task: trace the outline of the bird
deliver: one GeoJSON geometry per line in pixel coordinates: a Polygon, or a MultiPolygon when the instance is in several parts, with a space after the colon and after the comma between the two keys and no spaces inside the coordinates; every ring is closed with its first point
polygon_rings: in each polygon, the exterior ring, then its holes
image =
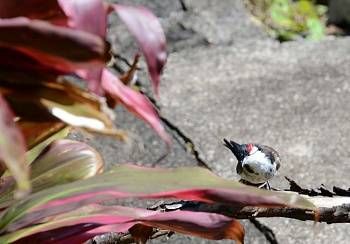
{"type": "Polygon", "coordinates": [[[271,189],[268,181],[275,176],[281,164],[281,160],[278,152],[271,147],[255,143],[241,144],[231,140],[223,139],[225,145],[234,155],[238,161],[236,168],[236,172],[241,178],[240,182],[244,183],[244,184],[256,186],[260,188],[264,188],[271,189]]]}

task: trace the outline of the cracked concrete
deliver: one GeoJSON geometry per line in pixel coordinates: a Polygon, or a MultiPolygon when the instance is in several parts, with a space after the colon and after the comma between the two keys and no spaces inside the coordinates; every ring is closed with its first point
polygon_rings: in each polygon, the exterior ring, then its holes
{"type": "MultiPolygon", "coordinates": [[[[274,147],[280,152],[283,161],[279,177],[272,181],[273,186],[285,187],[286,182],[281,178],[286,175],[308,186],[321,184],[346,186],[350,183],[347,176],[350,171],[349,162],[349,153],[346,146],[350,141],[346,136],[350,131],[349,120],[350,98],[348,90],[350,73],[347,68],[350,64],[350,59],[342,54],[350,52],[349,38],[344,39],[326,40],[316,43],[296,43],[280,44],[269,41],[257,42],[253,46],[240,45],[221,47],[192,49],[190,59],[185,51],[176,53],[170,57],[162,85],[161,109],[164,115],[172,120],[192,139],[199,149],[203,158],[215,172],[226,178],[237,178],[234,169],[236,162],[231,155],[222,145],[222,138],[227,137],[243,142],[260,142],[274,147]]],[[[333,238],[347,242],[349,226],[319,224],[317,234],[310,223],[281,219],[263,220],[275,231],[278,240],[282,243],[326,243],[333,238]]]]}
{"type": "MultiPolygon", "coordinates": [[[[307,187],[315,187],[323,183],[330,186],[336,185],[349,187],[350,157],[349,145],[350,123],[350,38],[328,38],[319,42],[300,41],[282,44],[270,39],[245,11],[242,1],[232,0],[183,0],[188,10],[184,11],[179,1],[161,0],[127,0],[121,2],[143,4],[152,9],[159,17],[167,35],[170,55],[168,63],[162,80],[160,105],[163,116],[177,126],[195,146],[200,158],[222,177],[233,179],[237,177],[234,171],[236,161],[222,145],[222,138],[227,137],[242,142],[260,142],[272,146],[280,152],[283,162],[279,176],[272,181],[272,185],[282,188],[287,186],[282,176],[288,176],[307,187]]],[[[132,162],[142,165],[151,165],[165,153],[164,145],[149,127],[126,112],[121,108],[117,108],[117,127],[130,131],[130,140],[127,144],[103,137],[90,139],[82,138],[97,148],[103,155],[108,164],[132,162]]],[[[294,220],[276,218],[260,220],[274,230],[279,243],[349,243],[350,226],[345,224],[316,224],[294,220]]],[[[175,133],[176,138],[171,153],[158,165],[166,167],[197,165],[198,161],[193,155],[185,150],[187,144],[175,133]]],[[[111,19],[110,39],[116,52],[132,57],[134,45],[130,37],[114,15],[111,19]]],[[[246,243],[267,243],[265,237],[247,221],[243,221],[246,228],[246,243]]],[[[168,243],[212,243],[214,242],[191,237],[176,235],[170,239],[168,243]]],[[[141,82],[147,90],[147,76],[141,73],[141,82]]],[[[214,243],[232,243],[227,240],[214,243]]],[[[151,243],[163,242],[157,240],[151,243]]]]}

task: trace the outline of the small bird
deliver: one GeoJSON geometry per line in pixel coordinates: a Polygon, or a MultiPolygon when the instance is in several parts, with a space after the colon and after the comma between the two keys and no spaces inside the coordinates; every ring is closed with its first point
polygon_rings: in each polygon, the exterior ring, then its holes
{"type": "Polygon", "coordinates": [[[257,144],[250,143],[248,144],[239,144],[231,140],[229,141],[224,139],[225,146],[230,149],[237,159],[238,163],[235,171],[239,174],[241,178],[241,182],[250,185],[258,186],[260,188],[267,187],[265,188],[271,189],[268,182],[277,172],[280,167],[280,163],[281,161],[279,155],[276,150],[268,146],[257,144]]]}

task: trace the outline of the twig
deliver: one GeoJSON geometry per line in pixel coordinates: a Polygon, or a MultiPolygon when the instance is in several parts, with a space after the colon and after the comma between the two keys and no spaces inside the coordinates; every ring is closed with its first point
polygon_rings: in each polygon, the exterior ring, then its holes
{"type": "Polygon", "coordinates": [[[134,238],[129,234],[123,234],[111,232],[105,234],[96,236],[84,243],[87,244],[127,244],[134,243],[134,238]]]}
{"type": "Polygon", "coordinates": [[[215,204],[197,203],[194,205],[184,204],[181,210],[195,211],[217,213],[238,219],[261,218],[280,217],[291,218],[301,220],[309,220],[329,223],[350,223],[350,197],[312,197],[304,195],[301,195],[313,203],[316,207],[317,211],[312,211],[307,209],[303,209],[287,207],[264,208],[250,207],[251,206],[244,207],[230,206],[223,204],[215,204]]]}
{"type": "Polygon", "coordinates": [[[181,7],[183,11],[188,11],[188,8],[185,3],[184,0],[179,0],[181,7]]]}
{"type": "MultiPolygon", "coordinates": [[[[118,54],[112,53],[114,54],[112,54],[114,58],[119,60],[123,62],[125,64],[130,68],[134,65],[126,58],[118,54]]],[[[142,69],[137,67],[136,70],[142,70],[142,69]]]]}
{"type": "Polygon", "coordinates": [[[291,218],[305,221],[308,220],[330,223],[350,223],[350,188],[346,190],[339,187],[334,186],[332,192],[323,185],[315,189],[308,189],[302,187],[294,181],[286,177],[287,180],[290,184],[290,189],[278,192],[289,192],[291,191],[299,193],[299,195],[305,198],[314,204],[316,210],[312,211],[307,209],[303,209],[290,207],[284,207],[266,208],[250,206],[239,206],[227,205],[218,203],[214,204],[209,204],[200,202],[188,201],[181,201],[165,204],[167,203],[162,203],[152,209],[157,210],[167,211],[180,210],[207,212],[216,213],[239,219],[263,218],[276,217],[280,217],[291,218]]]}
{"type": "Polygon", "coordinates": [[[254,218],[251,218],[250,221],[265,237],[270,244],[278,244],[278,242],[274,233],[272,229],[265,225],[261,223],[261,222],[254,218]]]}

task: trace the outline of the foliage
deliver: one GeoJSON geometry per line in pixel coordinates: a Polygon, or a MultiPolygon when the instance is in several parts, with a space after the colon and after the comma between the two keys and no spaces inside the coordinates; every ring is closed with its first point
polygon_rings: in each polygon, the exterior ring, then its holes
{"type": "MultiPolygon", "coordinates": [[[[109,45],[106,40],[107,18],[108,12],[115,10],[125,22],[138,41],[145,55],[155,90],[158,86],[160,73],[166,61],[165,38],[159,23],[156,18],[145,8],[119,5],[108,5],[99,0],[80,1],[34,0],[32,1],[1,1],[0,6],[0,11],[3,15],[0,24],[0,48],[3,55],[0,59],[1,94],[5,99],[1,99],[3,123],[0,125],[3,132],[7,130],[8,134],[3,134],[3,150],[0,150],[0,157],[18,182],[19,190],[28,192],[29,186],[28,181],[29,169],[24,162],[24,140],[17,131],[25,126],[31,125],[30,132],[35,131],[35,138],[40,138],[47,130],[61,121],[67,124],[80,127],[90,131],[113,135],[121,138],[125,135],[114,127],[110,110],[111,100],[116,104],[124,105],[127,109],[150,124],[168,144],[169,139],[152,104],[146,97],[125,85],[119,78],[106,68],[105,64],[109,59],[109,45]],[[87,84],[88,91],[69,82],[66,76],[73,76],[80,78],[87,84]],[[15,114],[17,124],[13,122],[12,113],[7,108],[7,102],[15,114]],[[24,7],[20,11],[16,5],[22,3],[24,7]],[[39,4],[42,8],[31,8],[33,4],[39,4]],[[148,21],[151,25],[143,25],[148,21]],[[7,154],[10,150],[14,155],[7,154]]],[[[32,139],[27,137],[27,148],[31,149],[32,139]]]]}
{"type": "Polygon", "coordinates": [[[106,67],[109,57],[110,44],[106,41],[107,15],[114,10],[135,37],[145,58],[154,90],[157,96],[160,76],[166,61],[165,38],[159,22],[150,11],[142,7],[108,4],[98,0],[27,0],[13,1],[0,1],[0,49],[3,54],[0,59],[0,128],[2,132],[0,139],[0,173],[1,177],[0,192],[0,243],[24,242],[67,243],[79,243],[95,235],[111,231],[121,232],[130,231],[136,240],[145,241],[153,227],[171,230],[210,239],[231,239],[243,242],[244,229],[237,220],[222,215],[200,212],[177,211],[169,213],[119,206],[106,206],[102,204],[105,200],[127,198],[174,198],[239,205],[260,205],[270,207],[290,205],[297,208],[314,209],[312,204],[294,194],[274,193],[242,185],[236,182],[222,179],[202,168],[151,169],[132,166],[116,166],[107,172],[103,172],[103,161],[99,153],[84,143],[63,139],[68,133],[71,125],[88,131],[110,135],[123,139],[126,134],[115,127],[113,121],[113,109],[115,105],[122,105],[149,124],[169,146],[170,141],[153,106],[145,96],[127,86],[136,69],[137,55],[134,64],[127,73],[119,77],[106,67]],[[72,78],[81,80],[77,83],[71,82],[72,78]]]}
{"type": "Polygon", "coordinates": [[[254,15],[266,25],[270,34],[276,38],[283,41],[292,40],[296,39],[301,36],[313,40],[320,40],[325,34],[325,14],[327,10],[326,6],[317,4],[312,0],[299,0],[295,1],[291,0],[266,0],[260,1],[252,0],[248,0],[248,5],[254,15]]]}
{"type": "Polygon", "coordinates": [[[153,169],[125,165],[127,166],[117,166],[110,171],[91,178],[49,188],[35,193],[19,201],[6,202],[7,209],[3,213],[0,222],[0,227],[5,234],[0,239],[1,243],[13,242],[26,237],[32,240],[42,240],[47,238],[47,231],[53,231],[49,237],[54,241],[67,241],[71,239],[83,241],[95,235],[108,231],[124,232],[136,224],[140,224],[172,230],[182,233],[195,235],[210,239],[230,239],[242,241],[243,235],[243,227],[234,219],[217,214],[203,213],[192,213],[184,211],[176,211],[172,213],[167,213],[115,206],[109,207],[97,204],[107,200],[130,197],[147,198],[175,198],[202,201],[211,203],[215,202],[239,205],[254,205],[271,207],[284,206],[290,206],[307,209],[313,209],[313,205],[305,199],[294,194],[276,193],[242,185],[236,182],[222,179],[205,169],[199,168],[153,169]],[[64,227],[75,225],[73,232],[65,233],[60,233],[64,227]],[[78,224],[91,224],[87,230],[78,224]]]}

